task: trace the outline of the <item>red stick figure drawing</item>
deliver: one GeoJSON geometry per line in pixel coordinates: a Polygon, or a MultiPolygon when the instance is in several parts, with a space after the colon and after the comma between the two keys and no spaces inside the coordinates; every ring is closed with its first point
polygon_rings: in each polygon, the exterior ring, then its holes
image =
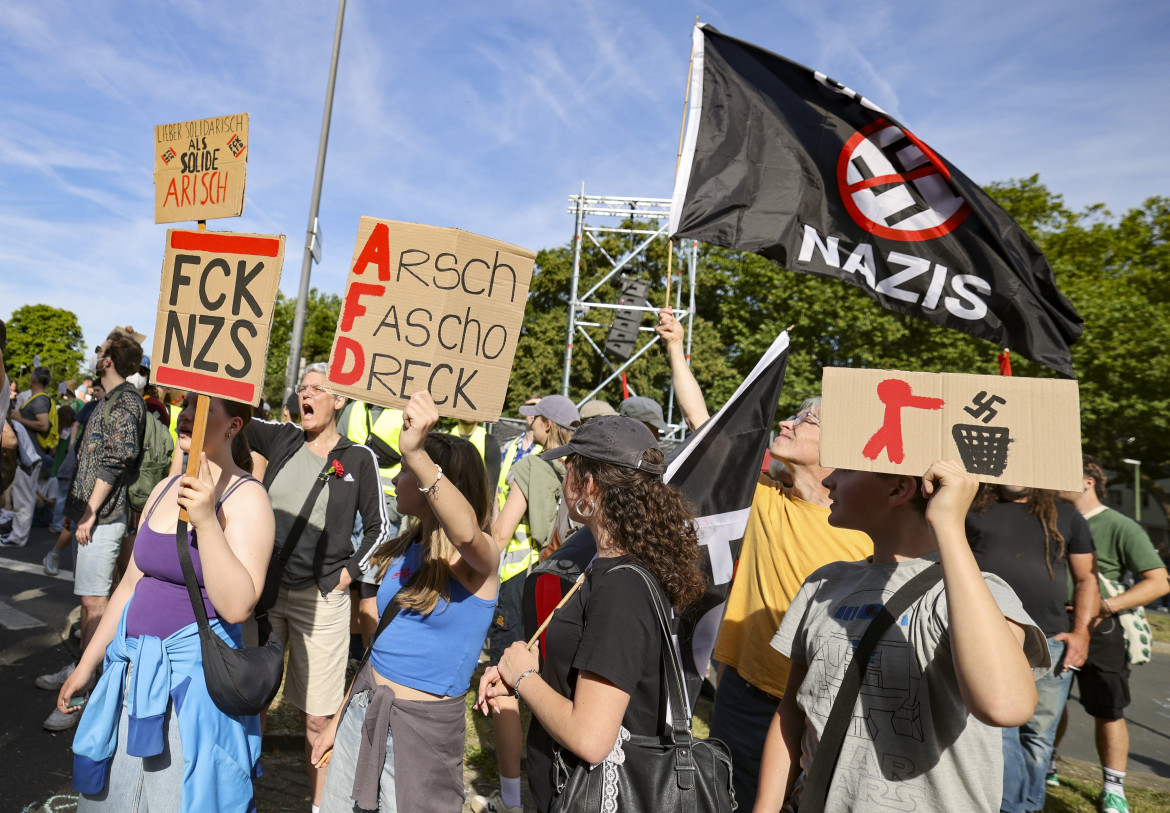
{"type": "Polygon", "coordinates": [[[913,395],[910,386],[907,382],[896,379],[886,379],[877,384],[876,393],[885,406],[883,425],[869,440],[861,453],[870,460],[876,460],[883,448],[887,450],[888,459],[893,463],[903,463],[904,457],[901,412],[903,407],[937,410],[944,406],[944,401],[940,399],[913,395]]]}

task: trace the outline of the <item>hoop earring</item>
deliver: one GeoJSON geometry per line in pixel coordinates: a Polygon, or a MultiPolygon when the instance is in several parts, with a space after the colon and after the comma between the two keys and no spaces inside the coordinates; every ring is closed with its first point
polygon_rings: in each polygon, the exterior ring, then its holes
{"type": "Polygon", "coordinates": [[[580,516],[584,519],[592,518],[596,510],[596,506],[594,502],[587,498],[580,498],[575,502],[574,507],[578,514],[580,516]],[[581,508],[581,503],[588,503],[589,508],[588,513],[581,508]]]}

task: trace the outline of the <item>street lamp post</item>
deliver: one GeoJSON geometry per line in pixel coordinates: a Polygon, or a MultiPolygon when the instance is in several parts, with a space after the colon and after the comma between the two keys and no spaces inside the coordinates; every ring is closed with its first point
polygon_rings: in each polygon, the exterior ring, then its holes
{"type": "Polygon", "coordinates": [[[299,375],[305,323],[307,314],[307,300],[310,288],[310,274],[313,261],[321,262],[321,239],[318,217],[336,79],[346,0],[339,0],[338,10],[322,125],[308,223],[299,289],[290,341],[290,352],[287,365],[283,404],[292,395],[299,375]]]}
{"type": "Polygon", "coordinates": [[[1136,459],[1126,458],[1122,462],[1134,466],[1134,497],[1135,501],[1134,508],[1134,518],[1136,522],[1141,523],[1141,516],[1142,502],[1140,480],[1140,473],[1141,461],[1136,459]]]}

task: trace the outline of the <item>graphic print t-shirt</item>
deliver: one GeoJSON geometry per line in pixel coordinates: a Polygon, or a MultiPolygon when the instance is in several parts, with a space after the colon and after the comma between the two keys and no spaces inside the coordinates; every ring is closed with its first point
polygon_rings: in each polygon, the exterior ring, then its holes
{"type": "MultiPolygon", "coordinates": [[[[1000,730],[981,723],[969,714],[960,694],[951,653],[947,601],[941,581],[914,604],[883,635],[874,652],[854,708],[852,723],[843,743],[826,804],[826,813],[849,811],[998,811],[1002,792],[1002,736],[1000,730]]],[[[801,767],[807,772],[850,659],[871,619],[900,587],[939,558],[934,554],[907,562],[882,564],[859,562],[830,564],[811,575],[792,603],[771,646],[809,668],[796,699],[807,720],[802,742],[801,767]]],[[[1026,627],[1025,652],[1037,678],[1046,672],[1050,662],[1046,638],[1030,619],[1010,587],[1001,578],[985,573],[983,577],[1004,616],[1026,627]]]]}

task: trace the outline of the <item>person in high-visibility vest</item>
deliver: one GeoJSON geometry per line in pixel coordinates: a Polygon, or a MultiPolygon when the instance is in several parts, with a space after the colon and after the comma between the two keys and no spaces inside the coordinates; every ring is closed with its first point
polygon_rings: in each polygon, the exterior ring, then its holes
{"type": "MultiPolygon", "coordinates": [[[[535,440],[533,428],[535,416],[525,415],[526,430],[505,445],[501,454],[500,472],[496,485],[496,512],[503,509],[509,489],[508,479],[512,466],[517,462],[540,447],[535,440]]],[[[533,407],[541,400],[541,396],[533,395],[528,398],[523,406],[533,407]]]]}
{"type": "MultiPolygon", "coordinates": [[[[356,443],[370,446],[378,459],[379,471],[386,509],[387,539],[396,537],[400,530],[402,517],[397,508],[396,492],[393,480],[401,470],[401,458],[399,450],[399,439],[403,424],[403,413],[401,409],[383,407],[354,400],[345,409],[338,423],[339,433],[356,443]]],[[[375,568],[371,568],[358,579],[359,602],[358,615],[362,640],[359,648],[362,652],[376,628],[379,620],[376,600],[378,585],[375,568]]],[[[359,538],[363,532],[360,523],[355,524],[354,535],[359,538]]]]}
{"type": "MultiPolygon", "coordinates": [[[[501,549],[500,577],[501,583],[495,616],[488,633],[488,645],[493,664],[498,664],[508,646],[523,639],[522,604],[525,574],[539,559],[539,550],[548,539],[555,524],[566,469],[562,461],[546,462],[537,455],[529,455],[512,466],[507,500],[492,528],[492,536],[501,549]]],[[[521,810],[520,796],[521,726],[518,701],[513,697],[501,697],[494,721],[494,735],[501,785],[498,795],[470,797],[471,808],[478,813],[485,811],[521,810]]],[[[545,396],[537,404],[521,406],[520,415],[533,417],[534,441],[548,450],[569,443],[581,417],[570,398],[557,394],[545,396]]]]}
{"type": "Polygon", "coordinates": [[[457,426],[448,433],[465,439],[472,443],[484,461],[489,484],[498,482],[500,465],[500,448],[499,443],[492,435],[488,434],[484,426],[478,422],[473,420],[457,419],[457,426]]]}

